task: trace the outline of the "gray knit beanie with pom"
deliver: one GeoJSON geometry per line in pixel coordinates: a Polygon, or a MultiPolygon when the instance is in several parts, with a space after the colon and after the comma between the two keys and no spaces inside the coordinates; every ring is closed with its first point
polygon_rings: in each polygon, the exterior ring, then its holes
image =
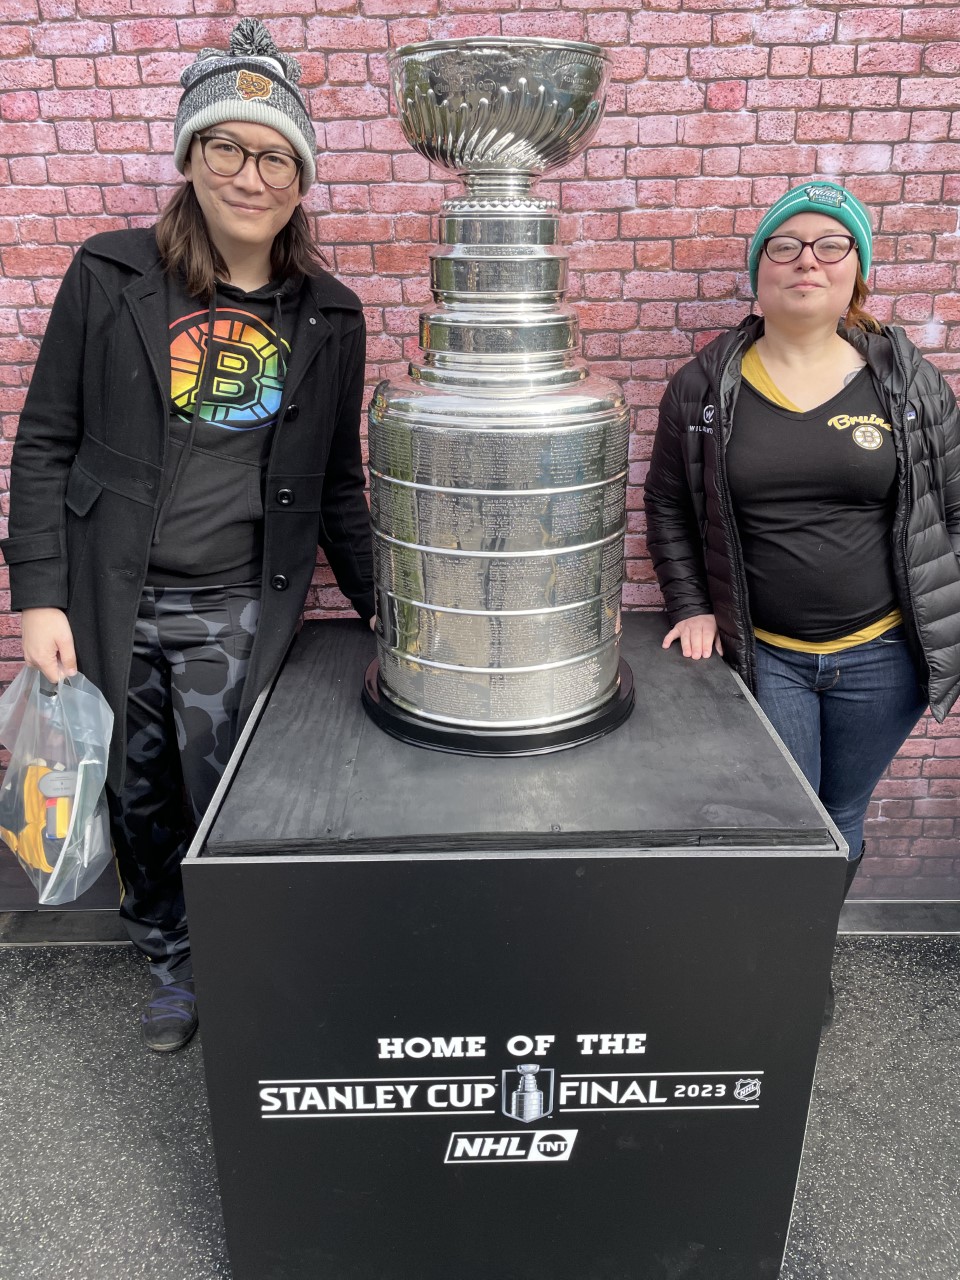
{"type": "Polygon", "coordinates": [[[182,174],[195,133],[231,121],[254,123],[269,126],[284,136],[304,162],[300,178],[300,193],[305,193],[316,177],[316,139],[303,96],[297,87],[303,70],[295,57],[280,52],[260,19],[245,18],[238,22],[231,34],[229,51],[204,47],[180,77],[184,90],[176,114],[174,163],[182,174]]]}

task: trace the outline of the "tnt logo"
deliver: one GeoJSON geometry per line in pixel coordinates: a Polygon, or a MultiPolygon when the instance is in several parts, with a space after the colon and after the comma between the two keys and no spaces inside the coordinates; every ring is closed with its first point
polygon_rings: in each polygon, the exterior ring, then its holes
{"type": "Polygon", "coordinates": [[[534,1146],[537,1159],[562,1159],[567,1158],[572,1144],[566,1135],[558,1133],[537,1134],[534,1146]]]}
{"type": "Polygon", "coordinates": [[[553,1130],[544,1133],[526,1131],[457,1133],[451,1135],[445,1157],[444,1163],[505,1163],[557,1161],[569,1161],[578,1130],[553,1130]]]}

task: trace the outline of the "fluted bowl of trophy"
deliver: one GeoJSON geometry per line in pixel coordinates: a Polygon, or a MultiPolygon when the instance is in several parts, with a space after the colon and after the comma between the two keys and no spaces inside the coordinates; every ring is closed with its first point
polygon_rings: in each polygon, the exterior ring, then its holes
{"type": "Polygon", "coordinates": [[[497,38],[429,42],[400,49],[391,60],[392,85],[404,135],[413,148],[428,159],[464,177],[470,189],[483,174],[540,175],[562,166],[582,152],[598,128],[603,114],[609,70],[606,56],[600,47],[567,41],[497,38]]]}

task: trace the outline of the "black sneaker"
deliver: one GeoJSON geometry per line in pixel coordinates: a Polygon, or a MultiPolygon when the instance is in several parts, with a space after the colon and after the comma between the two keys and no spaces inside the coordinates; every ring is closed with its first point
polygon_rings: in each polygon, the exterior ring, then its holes
{"type": "Polygon", "coordinates": [[[146,1046],[155,1052],[166,1053],[177,1051],[188,1043],[198,1028],[198,1020],[194,982],[192,978],[176,984],[156,986],[152,991],[141,1018],[141,1035],[146,1046]]]}

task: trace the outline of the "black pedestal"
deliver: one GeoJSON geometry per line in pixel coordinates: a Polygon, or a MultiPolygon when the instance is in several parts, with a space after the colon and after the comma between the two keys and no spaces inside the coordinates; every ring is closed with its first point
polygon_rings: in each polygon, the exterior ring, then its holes
{"type": "Polygon", "coordinates": [[[797,1174],[845,863],[831,828],[728,668],[715,659],[694,664],[659,649],[664,624],[651,615],[626,617],[623,653],[636,675],[636,710],[617,732],[569,752],[518,759],[475,759],[425,752],[387,737],[364,715],[357,695],[373,642],[357,624],[314,623],[299,638],[219,807],[185,866],[209,1089],[228,1240],[236,1280],[762,1280],[779,1272],[797,1174]]]}

